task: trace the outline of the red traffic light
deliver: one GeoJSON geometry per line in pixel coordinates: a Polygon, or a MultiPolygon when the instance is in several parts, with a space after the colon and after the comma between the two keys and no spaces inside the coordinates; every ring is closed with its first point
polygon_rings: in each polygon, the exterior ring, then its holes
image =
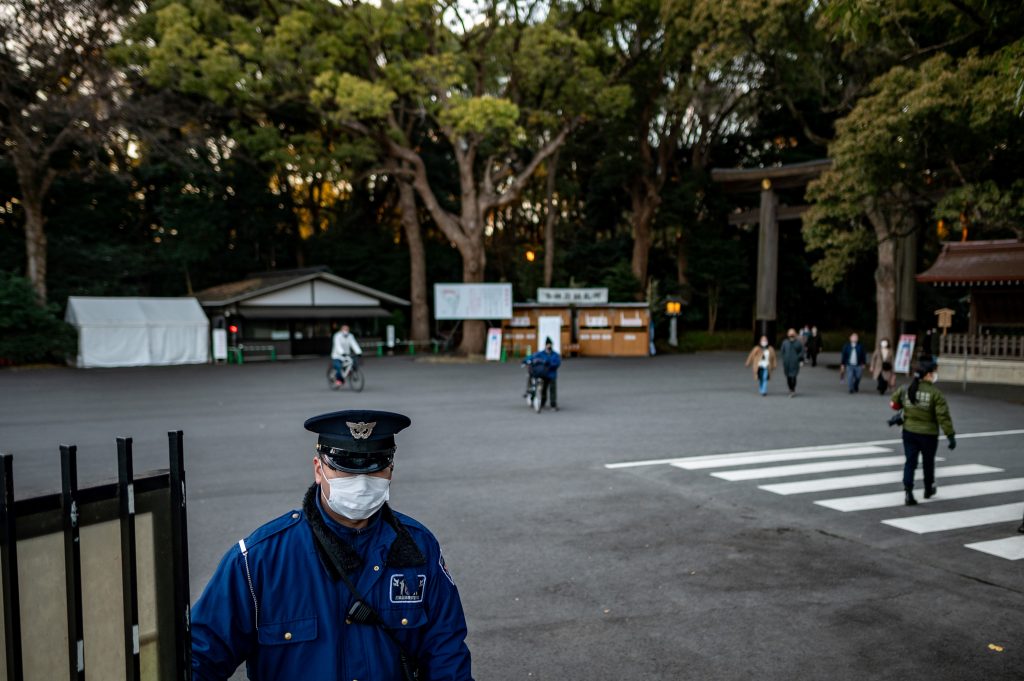
{"type": "Polygon", "coordinates": [[[236,325],[229,325],[228,330],[233,334],[234,334],[238,332],[238,326],[236,325]]]}

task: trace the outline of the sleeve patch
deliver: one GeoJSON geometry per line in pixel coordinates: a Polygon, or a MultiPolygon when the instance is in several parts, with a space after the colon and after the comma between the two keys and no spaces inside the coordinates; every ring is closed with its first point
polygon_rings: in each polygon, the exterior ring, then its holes
{"type": "Polygon", "coordinates": [[[455,583],[447,567],[443,554],[439,554],[439,558],[438,562],[439,566],[444,574],[453,586],[455,586],[455,583]]]}

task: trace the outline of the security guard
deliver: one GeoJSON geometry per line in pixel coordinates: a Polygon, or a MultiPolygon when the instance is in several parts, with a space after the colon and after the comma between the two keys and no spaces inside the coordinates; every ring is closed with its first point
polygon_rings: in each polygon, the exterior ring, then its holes
{"type": "Polygon", "coordinates": [[[192,610],[193,680],[220,681],[229,678],[244,660],[249,678],[255,681],[287,681],[307,678],[328,681],[472,680],[470,654],[464,640],[468,631],[459,595],[435,537],[420,523],[391,509],[387,503],[396,448],[394,435],[411,424],[407,416],[384,411],[350,410],[316,416],[306,421],[305,428],[319,435],[313,462],[314,484],[307,490],[302,507],[264,525],[229,550],[192,610]]]}
{"type": "Polygon", "coordinates": [[[903,481],[905,492],[905,504],[909,506],[918,504],[913,494],[914,477],[919,455],[923,458],[925,491],[924,495],[926,499],[933,497],[937,492],[934,480],[935,461],[940,427],[947,437],[949,450],[955,449],[956,443],[954,427],[946,399],[934,384],[938,379],[938,367],[935,361],[928,359],[920,362],[909,386],[899,388],[893,393],[890,406],[895,410],[903,410],[903,439],[905,458],[903,481]]]}

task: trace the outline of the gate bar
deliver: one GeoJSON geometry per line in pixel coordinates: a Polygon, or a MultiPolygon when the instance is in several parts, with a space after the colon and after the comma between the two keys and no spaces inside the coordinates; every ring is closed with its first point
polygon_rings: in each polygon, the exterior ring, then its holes
{"type": "Polygon", "coordinates": [[[169,448],[170,492],[170,509],[174,594],[176,664],[178,672],[178,681],[192,681],[191,650],[189,565],[186,502],[186,486],[183,447],[183,431],[168,431],[169,448]]]}
{"type": "Polygon", "coordinates": [[[62,477],[62,509],[64,532],[64,545],[68,625],[69,667],[71,681],[85,681],[85,672],[82,603],[79,513],[77,502],[78,485],[77,466],[77,445],[60,445],[60,450],[62,477]]]}
{"type": "Polygon", "coordinates": [[[134,492],[132,438],[118,437],[117,441],[119,480],[118,486],[120,525],[122,586],[125,658],[126,664],[124,681],[138,681],[140,677],[140,641],[137,585],[135,496],[134,492]]]}
{"type": "Polygon", "coordinates": [[[3,453],[0,457],[0,487],[2,491],[0,502],[0,586],[3,596],[3,610],[5,641],[6,679],[13,681],[23,681],[23,664],[17,553],[16,517],[13,488],[13,455],[3,453]]]}

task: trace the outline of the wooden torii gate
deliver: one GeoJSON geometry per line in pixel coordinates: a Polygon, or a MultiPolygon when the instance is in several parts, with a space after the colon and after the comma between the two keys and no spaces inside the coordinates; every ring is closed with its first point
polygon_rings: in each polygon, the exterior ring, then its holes
{"type": "Polygon", "coordinates": [[[736,225],[757,222],[759,226],[755,341],[765,334],[774,345],[776,338],[778,276],[778,221],[798,219],[807,209],[807,205],[780,205],[775,190],[802,187],[832,166],[830,158],[774,167],[749,169],[713,168],[711,175],[713,181],[723,186],[724,191],[731,193],[760,193],[760,209],[734,213],[729,216],[729,223],[736,225]]]}

